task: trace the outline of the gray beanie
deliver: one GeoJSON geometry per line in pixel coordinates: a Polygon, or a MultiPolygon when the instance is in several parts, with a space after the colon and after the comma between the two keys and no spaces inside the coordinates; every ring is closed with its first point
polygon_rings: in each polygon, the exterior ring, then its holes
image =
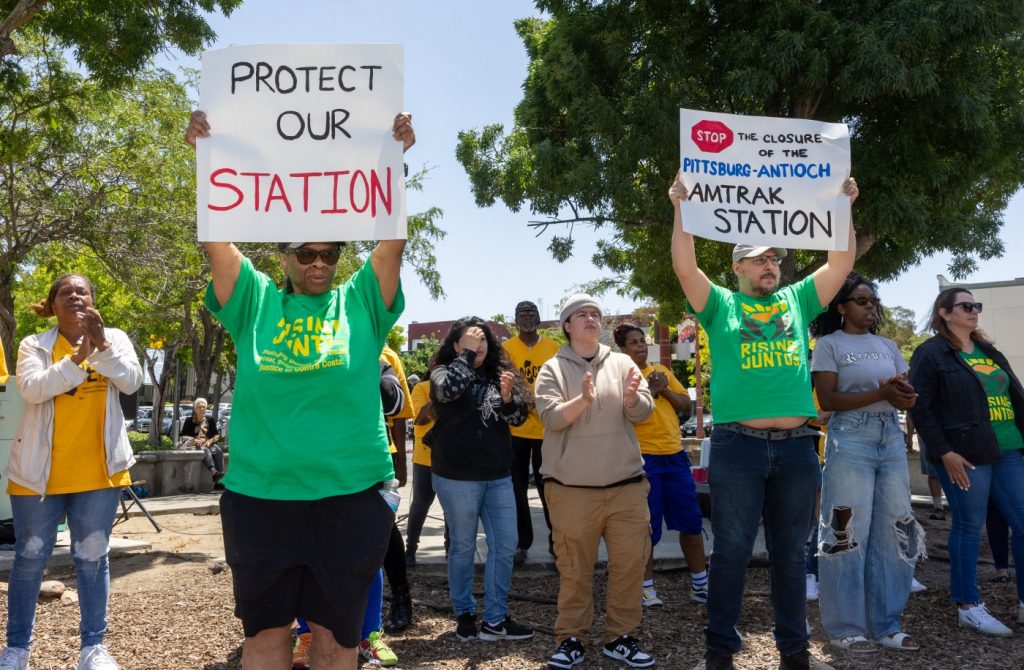
{"type": "Polygon", "coordinates": [[[576,312],[587,307],[592,307],[602,314],[601,308],[594,298],[587,294],[577,294],[570,297],[565,304],[560,314],[560,323],[563,324],[576,312]]]}

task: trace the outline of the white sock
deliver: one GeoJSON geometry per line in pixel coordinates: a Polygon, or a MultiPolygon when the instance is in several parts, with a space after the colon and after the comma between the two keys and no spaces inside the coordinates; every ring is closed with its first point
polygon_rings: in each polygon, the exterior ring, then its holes
{"type": "Polygon", "coordinates": [[[941,508],[942,506],[942,497],[941,495],[939,496],[933,496],[932,499],[933,503],[933,507],[937,508],[941,508]]]}
{"type": "Polygon", "coordinates": [[[643,585],[642,585],[644,589],[653,588],[654,586],[654,582],[653,578],[651,579],[647,579],[643,581],[643,585]]]}
{"type": "Polygon", "coordinates": [[[691,572],[690,574],[692,587],[696,590],[707,590],[708,576],[707,569],[698,573],[691,572]]]}

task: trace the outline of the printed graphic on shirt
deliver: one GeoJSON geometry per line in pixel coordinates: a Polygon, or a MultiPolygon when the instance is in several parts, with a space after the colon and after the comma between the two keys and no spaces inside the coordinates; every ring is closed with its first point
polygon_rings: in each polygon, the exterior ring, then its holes
{"type": "Polygon", "coordinates": [[[264,348],[260,353],[259,371],[263,372],[298,373],[338,366],[347,366],[349,357],[347,325],[336,320],[324,320],[320,317],[306,316],[289,321],[283,318],[277,324],[278,331],[271,341],[272,346],[264,348]]]}
{"type": "Polygon", "coordinates": [[[740,332],[740,361],[742,370],[778,367],[801,367],[800,342],[796,339],[792,324],[793,318],[787,301],[777,301],[767,305],[760,303],[741,303],[742,313],[742,320],[740,332]]]}
{"type": "Polygon", "coordinates": [[[528,385],[532,388],[535,383],[541,367],[542,363],[535,364],[530,360],[528,359],[523,361],[522,365],[519,368],[528,385]]]}
{"type": "Polygon", "coordinates": [[[862,361],[890,361],[895,362],[895,357],[893,353],[888,351],[883,352],[877,351],[867,351],[865,352],[848,352],[842,355],[838,361],[839,367],[845,367],[856,364],[862,361]]]}
{"type": "MultiPolygon", "coordinates": [[[[76,397],[83,400],[92,395],[99,393],[106,394],[108,386],[108,378],[97,372],[90,362],[84,360],[81,366],[87,375],[85,381],[81,384],[65,392],[65,395],[76,397]]],[[[70,356],[78,352],[78,346],[74,346],[71,350],[70,356]]]]}
{"type": "Polygon", "coordinates": [[[964,360],[972,368],[982,384],[988,399],[991,422],[1004,421],[1012,421],[1016,418],[1009,395],[1009,377],[992,359],[984,355],[980,356],[964,356],[964,360]]]}

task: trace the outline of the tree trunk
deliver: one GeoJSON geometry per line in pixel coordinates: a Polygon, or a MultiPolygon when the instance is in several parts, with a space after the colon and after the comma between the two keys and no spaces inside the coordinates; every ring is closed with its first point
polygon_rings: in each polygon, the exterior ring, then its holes
{"type": "MultiPolygon", "coordinates": [[[[0,276],[0,338],[2,338],[3,349],[6,357],[8,370],[13,373],[15,372],[16,354],[13,350],[13,344],[16,326],[14,311],[14,298],[11,290],[14,277],[11,273],[3,272],[0,276]]],[[[13,268],[13,265],[5,265],[6,268],[13,268]]]]}

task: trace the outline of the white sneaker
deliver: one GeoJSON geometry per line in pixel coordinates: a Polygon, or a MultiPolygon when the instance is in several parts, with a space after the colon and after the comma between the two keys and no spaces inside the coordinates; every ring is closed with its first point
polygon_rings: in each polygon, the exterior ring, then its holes
{"type": "Polygon", "coordinates": [[[4,649],[0,657],[0,670],[28,670],[29,653],[29,649],[15,648],[8,647],[4,649]]]}
{"type": "Polygon", "coordinates": [[[654,587],[643,587],[642,604],[644,608],[655,608],[663,606],[663,601],[658,597],[654,587]]]}
{"type": "Polygon", "coordinates": [[[90,645],[82,648],[77,670],[119,670],[119,667],[110,655],[104,644],[99,644],[95,645],[90,645]]]}
{"type": "Polygon", "coordinates": [[[980,603],[966,610],[958,608],[959,624],[962,626],[974,629],[984,634],[1003,637],[1013,637],[1013,632],[990,614],[987,609],[984,603],[980,603]]]}
{"type": "Polygon", "coordinates": [[[819,589],[817,577],[813,574],[806,574],[806,601],[817,601],[819,597],[819,589]]]}
{"type": "Polygon", "coordinates": [[[920,592],[927,590],[927,586],[918,581],[916,578],[912,578],[911,593],[915,593],[920,592]]]}

